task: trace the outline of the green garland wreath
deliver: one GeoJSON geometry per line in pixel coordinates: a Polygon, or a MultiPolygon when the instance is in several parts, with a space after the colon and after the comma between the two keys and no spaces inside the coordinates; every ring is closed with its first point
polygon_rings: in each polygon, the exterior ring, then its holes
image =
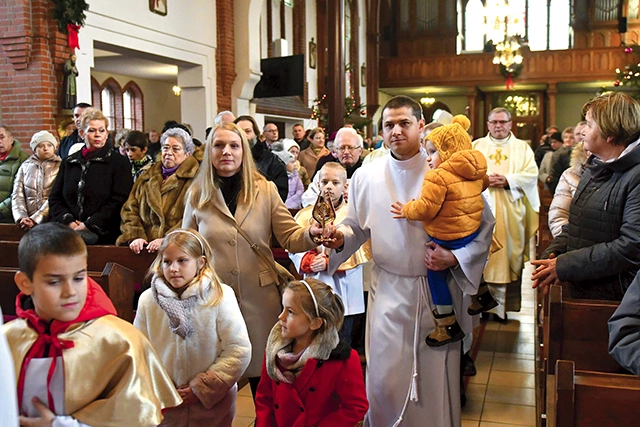
{"type": "Polygon", "coordinates": [[[64,34],[68,34],[67,24],[71,24],[81,26],[83,26],[86,18],[85,11],[89,9],[89,6],[85,0],[50,0],[55,4],[52,13],[53,17],[57,22],[59,31],[64,34]]]}
{"type": "Polygon", "coordinates": [[[519,77],[524,67],[522,63],[520,64],[515,64],[515,63],[508,68],[506,67],[502,64],[500,64],[500,72],[503,77],[506,78],[510,75],[513,79],[519,77]]]}

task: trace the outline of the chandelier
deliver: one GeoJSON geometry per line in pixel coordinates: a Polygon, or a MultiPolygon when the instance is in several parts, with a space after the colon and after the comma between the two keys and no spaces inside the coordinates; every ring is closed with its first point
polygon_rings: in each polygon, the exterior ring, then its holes
{"type": "Polygon", "coordinates": [[[511,0],[511,4],[506,0],[489,0],[486,4],[485,8],[486,14],[487,38],[495,45],[495,54],[493,60],[494,65],[501,64],[509,72],[514,72],[514,66],[522,64],[523,58],[520,52],[521,40],[525,34],[525,12],[526,4],[525,0],[511,0]]]}

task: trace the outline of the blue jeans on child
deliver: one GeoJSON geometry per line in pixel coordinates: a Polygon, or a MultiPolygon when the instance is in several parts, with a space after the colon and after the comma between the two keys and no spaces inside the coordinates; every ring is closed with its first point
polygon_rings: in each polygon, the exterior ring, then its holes
{"type": "MultiPolygon", "coordinates": [[[[446,280],[449,273],[449,269],[437,271],[428,270],[427,275],[429,288],[430,290],[434,305],[452,305],[452,298],[446,280]]],[[[431,237],[432,241],[442,247],[449,250],[462,248],[475,239],[479,232],[477,229],[475,232],[468,236],[458,239],[446,241],[431,237]]]]}

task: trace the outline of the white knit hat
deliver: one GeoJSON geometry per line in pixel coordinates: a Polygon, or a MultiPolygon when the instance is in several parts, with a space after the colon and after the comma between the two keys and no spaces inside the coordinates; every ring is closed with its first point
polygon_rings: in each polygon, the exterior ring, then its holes
{"type": "Polygon", "coordinates": [[[282,142],[283,142],[284,150],[288,152],[293,146],[296,146],[300,151],[300,147],[298,143],[296,143],[296,141],[292,139],[285,138],[282,142]]]}
{"type": "Polygon", "coordinates": [[[51,143],[56,150],[58,146],[58,142],[54,135],[47,131],[43,130],[35,133],[32,137],[30,144],[31,150],[35,152],[36,148],[39,144],[43,142],[47,142],[51,143]]]}

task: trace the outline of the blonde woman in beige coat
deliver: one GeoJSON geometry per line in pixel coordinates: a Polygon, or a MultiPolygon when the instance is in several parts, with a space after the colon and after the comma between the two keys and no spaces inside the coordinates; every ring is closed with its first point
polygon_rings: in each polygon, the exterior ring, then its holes
{"type": "MultiPolygon", "coordinates": [[[[258,173],[252,158],[250,146],[243,131],[233,123],[224,123],[217,126],[211,133],[205,145],[204,158],[199,171],[188,193],[182,227],[197,229],[211,245],[215,270],[223,282],[234,290],[247,326],[252,347],[252,359],[244,375],[249,378],[254,395],[259,381],[267,338],[281,311],[281,299],[277,284],[277,277],[270,266],[265,264],[251,248],[249,243],[238,232],[234,224],[241,228],[273,263],[270,240],[273,233],[282,247],[293,253],[302,252],[318,247],[310,237],[323,233],[320,227],[302,227],[297,224],[283,203],[274,184],[268,181],[258,173]]],[[[330,235],[332,227],[326,227],[325,234],[330,235]]]]}

